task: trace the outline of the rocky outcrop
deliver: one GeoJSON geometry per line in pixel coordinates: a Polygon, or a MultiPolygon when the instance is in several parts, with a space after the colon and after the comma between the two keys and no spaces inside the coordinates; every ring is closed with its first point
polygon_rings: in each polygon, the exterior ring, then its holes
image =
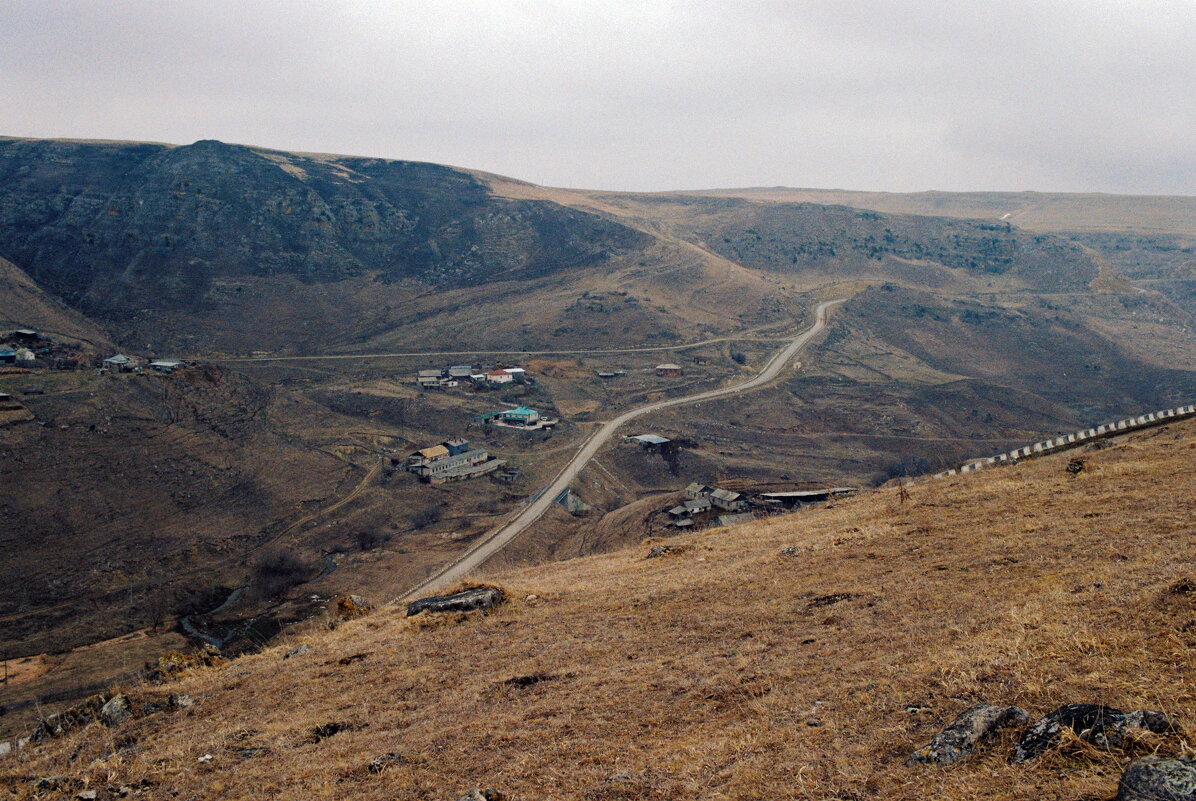
{"type": "Polygon", "coordinates": [[[1130,713],[1104,705],[1084,704],[1069,704],[1052,711],[1035,722],[1017,745],[1011,763],[1018,764],[1035,759],[1058,744],[1065,728],[1072,730],[1081,740],[1103,748],[1122,748],[1130,738],[1143,733],[1165,734],[1174,731],[1174,724],[1160,712],[1141,710],[1130,713]]]}
{"type": "Polygon", "coordinates": [[[85,726],[99,719],[101,711],[109,699],[103,695],[93,695],[82,703],[56,714],[49,715],[37,724],[29,736],[29,740],[34,743],[62,736],[72,731],[85,726]]]}
{"type": "Polygon", "coordinates": [[[1156,756],[1149,756],[1131,763],[1123,773],[1115,801],[1196,801],[1196,761],[1163,758],[1156,756]]]}
{"type": "Polygon", "coordinates": [[[932,738],[930,743],[914,752],[909,759],[910,763],[947,765],[955,763],[966,757],[980,741],[991,736],[1002,728],[1028,722],[1029,716],[1026,711],[1016,706],[976,705],[965,711],[950,724],[932,738]]]}
{"type": "Polygon", "coordinates": [[[121,693],[111,696],[100,694],[89,697],[82,703],[46,717],[37,724],[26,740],[35,743],[63,736],[93,723],[99,723],[108,728],[116,728],[132,718],[139,718],[162,711],[175,711],[192,707],[196,703],[190,695],[173,693],[165,697],[142,697],[135,700],[121,693]]]}
{"type": "Polygon", "coordinates": [[[105,726],[112,727],[118,726],[129,718],[132,713],[131,707],[128,697],[123,694],[118,694],[107,701],[101,708],[99,712],[99,719],[105,726]]]}
{"type": "Polygon", "coordinates": [[[488,610],[503,603],[505,596],[501,589],[494,587],[480,587],[445,596],[432,596],[414,601],[408,604],[406,613],[408,617],[425,612],[437,613],[446,612],[466,612],[476,610],[488,610]]]}
{"type": "Polygon", "coordinates": [[[357,595],[341,595],[336,598],[333,604],[334,613],[340,620],[349,620],[368,615],[373,609],[373,605],[361,596],[357,595]]]}

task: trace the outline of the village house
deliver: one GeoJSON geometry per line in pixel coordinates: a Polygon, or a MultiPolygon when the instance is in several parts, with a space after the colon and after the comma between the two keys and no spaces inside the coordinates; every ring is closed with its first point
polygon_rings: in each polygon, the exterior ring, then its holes
{"type": "Polygon", "coordinates": [[[747,502],[742,497],[740,493],[724,489],[715,489],[710,494],[711,503],[716,507],[725,511],[732,512],[737,512],[741,511],[747,507],[747,502]]]}
{"type": "Polygon", "coordinates": [[[14,364],[16,360],[16,352],[9,349],[0,349],[0,364],[14,364]]]}
{"type": "Polygon", "coordinates": [[[854,494],[857,490],[851,487],[834,487],[825,489],[794,491],[768,492],[761,493],[757,496],[759,503],[768,508],[794,508],[805,504],[826,502],[836,497],[854,494]]]}
{"type": "Polygon", "coordinates": [[[171,373],[183,366],[183,362],[179,360],[166,359],[162,360],[156,360],[149,363],[149,368],[157,372],[164,373],[171,373]]]}
{"type": "Polygon", "coordinates": [[[23,328],[13,332],[10,337],[13,341],[23,343],[34,343],[39,341],[42,337],[37,331],[27,328],[23,328]]]}
{"type": "Polygon", "coordinates": [[[680,365],[673,363],[665,363],[656,366],[655,369],[657,376],[664,376],[673,377],[683,375],[683,369],[680,365]]]}
{"type": "Polygon", "coordinates": [[[510,383],[515,380],[515,375],[507,369],[494,369],[485,374],[487,383],[496,385],[510,383]]]}
{"type": "Polygon", "coordinates": [[[658,450],[669,443],[670,439],[659,435],[651,434],[643,434],[639,435],[629,436],[625,438],[626,442],[638,444],[646,451],[653,452],[658,450]]]}
{"type": "Polygon", "coordinates": [[[121,372],[130,372],[138,368],[138,361],[123,354],[117,354],[103,360],[102,364],[104,368],[114,371],[121,372]]]}
{"type": "Polygon", "coordinates": [[[483,423],[490,422],[496,425],[531,430],[540,430],[554,427],[558,421],[543,415],[538,411],[525,406],[519,406],[511,409],[479,415],[477,420],[483,423]]]}
{"type": "Polygon", "coordinates": [[[491,457],[486,449],[471,447],[470,443],[462,439],[452,439],[439,444],[418,450],[408,456],[403,468],[418,476],[422,480],[433,484],[470,478],[491,472],[506,463],[491,457]]]}
{"type": "Polygon", "coordinates": [[[446,377],[459,380],[468,379],[475,373],[472,365],[456,365],[448,368],[446,377]]]}
{"type": "Polygon", "coordinates": [[[17,366],[26,367],[32,367],[36,365],[36,356],[29,348],[18,348],[15,355],[15,362],[17,366]]]}

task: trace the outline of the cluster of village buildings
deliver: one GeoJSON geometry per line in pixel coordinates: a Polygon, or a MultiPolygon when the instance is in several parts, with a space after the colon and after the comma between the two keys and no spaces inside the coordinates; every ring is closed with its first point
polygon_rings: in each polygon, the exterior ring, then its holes
{"type": "Polygon", "coordinates": [[[524,368],[518,367],[495,367],[468,365],[456,365],[441,369],[420,369],[416,377],[416,384],[423,389],[446,389],[460,386],[483,387],[493,387],[513,383],[527,383],[531,380],[524,368]]]}
{"type": "Polygon", "coordinates": [[[142,372],[146,369],[163,373],[170,373],[187,365],[183,360],[168,359],[152,360],[121,354],[117,354],[102,360],[101,365],[98,369],[101,374],[116,372],[124,373],[135,372],[142,372]]]}
{"type": "MultiPolygon", "coordinates": [[[[75,368],[95,365],[91,355],[71,345],[64,345],[51,337],[30,328],[21,328],[0,337],[0,366],[7,365],[26,368],[47,367],[62,367],[75,368]]],[[[149,359],[121,354],[117,354],[101,360],[97,368],[100,372],[141,372],[148,369],[158,372],[168,373],[186,365],[184,361],[173,359],[149,359]]]]}
{"type": "Polygon", "coordinates": [[[11,365],[19,367],[31,368],[37,366],[38,357],[35,348],[43,348],[51,342],[32,329],[17,329],[4,337],[0,344],[0,365],[11,365]]]}

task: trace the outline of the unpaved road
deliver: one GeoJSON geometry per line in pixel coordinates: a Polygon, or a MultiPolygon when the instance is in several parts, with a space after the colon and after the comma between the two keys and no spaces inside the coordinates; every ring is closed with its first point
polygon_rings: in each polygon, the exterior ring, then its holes
{"type": "Polygon", "coordinates": [[[615,435],[619,428],[636,418],[674,406],[698,402],[752,391],[774,380],[811,339],[825,328],[828,309],[844,301],[840,299],[820,303],[815,309],[815,320],[811,327],[789,342],[771,358],[756,376],[739,384],[705,391],[697,394],[654,402],[628,411],[605,423],[590,436],[547,488],[543,491],[514,518],[474,545],[454,561],[405,594],[401,600],[448,585],[475,570],[542,516],[570,485],[603,445],[615,435]]]}
{"type": "Polygon", "coordinates": [[[656,346],[602,349],[520,350],[516,349],[498,350],[423,351],[415,352],[388,352],[293,356],[230,357],[211,360],[223,364],[236,364],[279,362],[342,360],[408,357],[447,357],[517,355],[526,356],[619,354],[676,351],[725,342],[740,341],[772,342],[785,340],[785,336],[764,336],[753,333],[757,328],[741,333],[685,343],[656,346]]]}

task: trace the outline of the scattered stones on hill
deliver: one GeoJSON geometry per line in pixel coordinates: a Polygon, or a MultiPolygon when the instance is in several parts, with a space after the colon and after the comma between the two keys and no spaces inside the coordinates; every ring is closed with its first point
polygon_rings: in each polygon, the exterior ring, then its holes
{"type": "Polygon", "coordinates": [[[219,655],[215,648],[206,648],[194,653],[188,653],[177,651],[170,651],[160,656],[152,678],[162,681],[169,680],[189,670],[203,667],[227,665],[227,660],[219,655]]]}
{"type": "Polygon", "coordinates": [[[488,610],[504,603],[505,595],[502,590],[496,587],[479,587],[449,595],[429,597],[410,602],[407,607],[406,616],[410,617],[423,612],[466,612],[480,609],[488,610]]]}
{"type": "Polygon", "coordinates": [[[663,545],[661,546],[656,546],[651,548],[645,558],[657,558],[678,552],[678,549],[673,546],[667,545],[663,545]]]}
{"type": "Polygon", "coordinates": [[[520,688],[524,688],[536,685],[542,682],[554,680],[561,677],[555,675],[542,673],[535,673],[526,675],[518,676],[507,679],[502,683],[505,685],[520,688]]]}
{"type": "Polygon", "coordinates": [[[284,654],[283,659],[288,659],[306,654],[311,650],[308,645],[304,644],[291,649],[284,654]]]}
{"type": "Polygon", "coordinates": [[[977,743],[1008,726],[1027,723],[1030,718],[1026,711],[1016,706],[997,706],[980,704],[969,708],[933,737],[929,743],[909,756],[909,763],[948,765],[959,761],[969,755],[977,743]]]}
{"type": "Polygon", "coordinates": [[[335,735],[343,731],[353,728],[346,724],[334,721],[314,727],[311,733],[310,742],[317,742],[335,735]]]}
{"type": "Polygon", "coordinates": [[[350,620],[367,615],[373,610],[373,605],[359,595],[341,595],[334,600],[334,611],[339,620],[350,620]]]}
{"type": "Polygon", "coordinates": [[[18,741],[18,748],[25,743],[36,743],[60,737],[95,722],[100,723],[109,728],[117,727],[131,718],[139,718],[165,710],[172,711],[192,707],[195,703],[194,699],[185,694],[175,693],[165,697],[131,699],[122,692],[111,696],[100,694],[94,695],[77,705],[46,717],[37,724],[28,737],[18,741]]]}
{"type": "Polygon", "coordinates": [[[1163,758],[1158,756],[1148,756],[1131,763],[1123,773],[1115,801],[1196,801],[1196,761],[1163,758]]]}
{"type": "Polygon", "coordinates": [[[1078,458],[1072,458],[1069,462],[1066,468],[1067,472],[1072,475],[1076,475],[1081,472],[1086,468],[1086,460],[1078,458]]]}
{"type": "Polygon", "coordinates": [[[1069,728],[1082,740],[1104,748],[1120,748],[1136,734],[1146,733],[1165,734],[1175,730],[1173,723],[1160,712],[1141,710],[1130,713],[1104,705],[1082,704],[1069,704],[1052,711],[1035,722],[1017,745],[1011,762],[1017,764],[1035,759],[1058,744],[1064,728],[1069,728]]]}
{"type": "Polygon", "coordinates": [[[1175,582],[1168,590],[1168,594],[1176,596],[1196,596],[1196,578],[1188,577],[1175,582]]]}
{"type": "Polygon", "coordinates": [[[69,732],[82,727],[98,719],[102,708],[109,699],[103,695],[94,695],[86,699],[83,703],[47,717],[38,723],[31,733],[29,739],[35,743],[62,736],[69,732]]]}
{"type": "Polygon", "coordinates": [[[398,752],[387,752],[376,757],[371,761],[367,767],[368,772],[374,774],[380,773],[388,767],[401,762],[403,758],[398,752]]]}
{"type": "Polygon", "coordinates": [[[493,788],[488,788],[484,789],[476,789],[471,791],[465,795],[460,797],[457,801],[505,801],[506,797],[504,794],[493,788]]]}
{"type": "Polygon", "coordinates": [[[845,592],[818,596],[810,600],[807,605],[807,610],[811,610],[836,604],[843,601],[855,598],[856,594],[845,592]]]}
{"type": "Polygon", "coordinates": [[[235,755],[245,759],[253,758],[263,756],[269,753],[269,749],[261,746],[251,746],[247,747],[238,747],[231,749],[235,755]]]}
{"type": "Polygon", "coordinates": [[[194,706],[195,702],[191,696],[181,693],[173,693],[168,696],[167,703],[167,707],[174,710],[188,708],[194,706]]]}

